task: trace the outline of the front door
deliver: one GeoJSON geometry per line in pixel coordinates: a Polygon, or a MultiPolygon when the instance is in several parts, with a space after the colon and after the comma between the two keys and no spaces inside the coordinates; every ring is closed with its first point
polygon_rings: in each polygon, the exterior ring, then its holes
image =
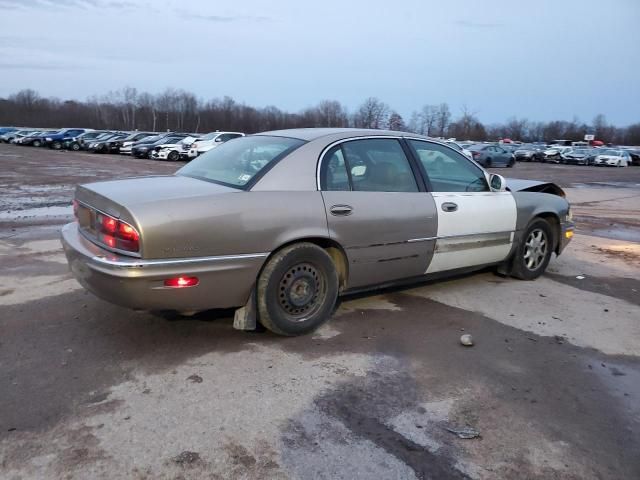
{"type": "Polygon", "coordinates": [[[366,138],[346,141],[335,146],[324,155],[320,171],[322,194],[325,205],[330,236],[345,248],[349,263],[349,289],[423,275],[427,268],[434,248],[437,225],[437,215],[434,199],[419,187],[414,170],[398,139],[392,138],[366,138]]]}
{"type": "Polygon", "coordinates": [[[412,148],[429,180],[431,193],[436,205],[438,222],[435,251],[426,273],[431,273],[498,262],[505,260],[511,250],[516,224],[516,203],[510,192],[495,192],[490,190],[484,171],[468,159],[451,148],[432,142],[411,139],[407,141],[412,148]]]}

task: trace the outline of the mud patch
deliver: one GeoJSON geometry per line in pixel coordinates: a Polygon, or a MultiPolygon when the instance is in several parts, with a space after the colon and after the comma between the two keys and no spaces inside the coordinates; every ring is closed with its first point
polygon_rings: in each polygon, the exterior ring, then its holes
{"type": "MultiPolygon", "coordinates": [[[[636,305],[640,305],[640,280],[635,278],[601,277],[587,276],[581,275],[582,279],[577,278],[577,276],[569,276],[561,275],[556,273],[546,272],[545,276],[550,278],[558,282],[586,291],[605,295],[627,301],[636,305]]],[[[602,315],[606,316],[607,311],[603,308],[602,315]]]]}

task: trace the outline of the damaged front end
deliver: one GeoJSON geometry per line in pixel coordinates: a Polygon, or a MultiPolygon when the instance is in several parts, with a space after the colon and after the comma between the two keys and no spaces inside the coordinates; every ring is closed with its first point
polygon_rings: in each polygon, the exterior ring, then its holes
{"type": "Polygon", "coordinates": [[[551,182],[546,182],[531,180],[518,179],[506,178],[507,190],[513,192],[520,192],[524,191],[528,192],[545,193],[559,196],[565,199],[566,195],[562,188],[556,184],[551,182]]]}

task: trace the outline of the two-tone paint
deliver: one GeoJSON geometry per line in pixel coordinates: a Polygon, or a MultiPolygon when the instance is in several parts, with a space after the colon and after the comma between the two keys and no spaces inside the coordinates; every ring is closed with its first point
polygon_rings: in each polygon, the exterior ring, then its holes
{"type": "Polygon", "coordinates": [[[64,227],[62,239],[71,269],[82,285],[106,300],[136,309],[194,311],[216,308],[241,307],[247,303],[262,267],[271,254],[286,245],[299,241],[311,241],[329,250],[339,272],[342,293],[460,270],[507,262],[528,223],[536,216],[548,217],[555,229],[555,251],[559,254],[566,243],[564,230],[570,229],[569,206],[558,186],[536,182],[507,181],[507,188],[484,192],[430,192],[423,178],[418,192],[322,191],[319,177],[324,154],[332,145],[364,138],[392,138],[402,142],[408,138],[441,144],[425,137],[398,132],[345,129],[300,129],[262,133],[266,135],[298,138],[306,142],[274,165],[246,191],[178,175],[147,177],[82,185],[76,189],[76,200],[134,226],[140,234],[140,251],[136,258],[94,243],[83,235],[75,222],[64,227]],[[162,279],[176,275],[197,275],[201,282],[196,287],[184,289],[164,288],[162,279]]]}

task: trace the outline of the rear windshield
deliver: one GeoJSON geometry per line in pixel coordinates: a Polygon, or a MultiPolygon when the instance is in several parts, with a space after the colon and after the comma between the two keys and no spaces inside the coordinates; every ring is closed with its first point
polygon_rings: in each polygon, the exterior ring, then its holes
{"type": "Polygon", "coordinates": [[[297,148],[305,142],[299,139],[265,136],[249,136],[230,140],[198,157],[177,172],[178,175],[196,178],[242,189],[257,175],[271,163],[278,160],[297,148]]]}

